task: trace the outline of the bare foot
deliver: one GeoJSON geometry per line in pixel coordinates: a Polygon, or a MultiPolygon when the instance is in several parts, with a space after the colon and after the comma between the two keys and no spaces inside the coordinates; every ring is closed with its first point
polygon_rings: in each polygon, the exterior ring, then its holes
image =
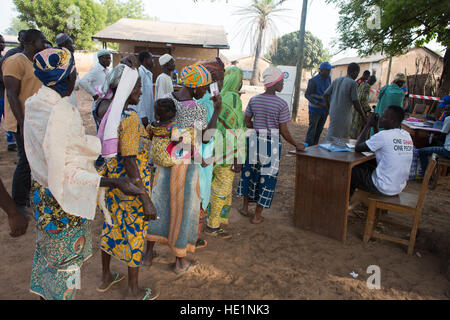
{"type": "Polygon", "coordinates": [[[259,224],[263,222],[264,222],[264,218],[262,217],[258,217],[254,216],[251,220],[251,223],[254,224],[259,224]]]}
{"type": "Polygon", "coordinates": [[[160,293],[159,291],[148,288],[144,289],[139,288],[135,289],[128,288],[125,294],[124,299],[127,300],[155,300],[159,297],[160,293]]]}
{"type": "Polygon", "coordinates": [[[142,263],[144,266],[151,267],[153,262],[153,257],[154,259],[155,252],[153,250],[148,252],[144,255],[142,263]]]}
{"type": "Polygon", "coordinates": [[[248,207],[247,209],[241,208],[239,211],[242,216],[246,217],[250,217],[251,215],[252,214],[248,211],[248,207]]]}
{"type": "Polygon", "coordinates": [[[177,261],[175,264],[174,272],[179,275],[185,274],[186,273],[190,271],[195,269],[199,264],[197,261],[189,260],[184,258],[182,259],[177,259],[177,261]]]}

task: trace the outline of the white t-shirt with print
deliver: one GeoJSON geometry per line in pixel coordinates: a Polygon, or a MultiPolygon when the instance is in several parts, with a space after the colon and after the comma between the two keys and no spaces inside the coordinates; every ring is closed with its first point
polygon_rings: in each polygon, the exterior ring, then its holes
{"type": "Polygon", "coordinates": [[[389,196],[393,196],[402,192],[406,185],[408,179],[413,157],[413,142],[410,135],[407,131],[400,129],[390,129],[381,131],[370,138],[366,143],[370,150],[375,153],[377,162],[377,167],[372,176],[373,183],[380,192],[389,196]]]}

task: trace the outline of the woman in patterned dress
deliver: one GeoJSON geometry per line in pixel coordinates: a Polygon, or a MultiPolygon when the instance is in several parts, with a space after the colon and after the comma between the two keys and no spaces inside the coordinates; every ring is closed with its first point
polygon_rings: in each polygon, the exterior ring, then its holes
{"type": "Polygon", "coordinates": [[[139,288],[138,283],[139,267],[142,262],[145,243],[145,234],[148,228],[148,220],[156,220],[156,212],[150,199],[151,195],[151,168],[149,164],[149,136],[138,116],[136,111],[128,106],[138,104],[141,94],[141,82],[136,71],[125,66],[116,93],[107,113],[103,119],[99,130],[103,143],[103,151],[106,161],[101,174],[106,177],[111,178],[129,177],[133,179],[138,179],[142,188],[146,191],[143,195],[130,197],[123,194],[117,189],[110,188],[106,190],[106,208],[111,216],[111,221],[104,222],[101,240],[102,258],[102,282],[96,291],[105,292],[125,277],[117,273],[112,273],[110,269],[111,255],[128,265],[128,286],[125,298],[148,300],[155,300],[160,294],[149,288],[143,289],[139,288]],[[107,133],[110,123],[114,121],[115,113],[119,113],[118,127],[111,126],[117,130],[117,143],[112,152],[108,144],[107,133]],[[124,100],[124,104],[119,102],[124,100]]]}
{"type": "MultiPolygon", "coordinates": [[[[176,258],[174,269],[175,273],[182,274],[196,267],[197,262],[186,259],[187,253],[195,253],[198,232],[200,209],[199,162],[187,164],[174,167],[157,167],[153,184],[152,198],[160,220],[151,222],[146,237],[148,241],[146,256],[146,265],[151,265],[153,257],[153,247],[156,242],[167,245],[176,258]]],[[[167,96],[174,101],[177,109],[176,122],[183,128],[195,127],[200,130],[201,136],[207,129],[215,129],[222,104],[220,96],[212,98],[214,103],[214,111],[211,121],[207,123],[207,114],[205,108],[194,99],[201,99],[206,92],[206,86],[210,84],[212,80],[211,73],[202,65],[185,67],[181,74],[185,86],[179,91],[167,96]]],[[[203,138],[203,143],[208,143],[210,139],[203,138]]]]}
{"type": "Polygon", "coordinates": [[[231,66],[225,70],[225,76],[221,93],[223,101],[223,108],[217,124],[217,131],[215,137],[222,142],[222,148],[215,150],[215,163],[213,171],[210,201],[207,212],[207,223],[205,234],[223,239],[228,239],[232,237],[230,233],[221,228],[221,225],[227,225],[232,203],[232,192],[234,178],[236,173],[240,173],[242,169],[242,165],[245,161],[245,134],[246,128],[244,122],[244,114],[242,110],[242,103],[239,92],[242,87],[243,74],[242,70],[235,66],[231,66]]]}
{"type": "Polygon", "coordinates": [[[36,246],[31,275],[31,292],[47,300],[71,300],[75,298],[80,279],[80,269],[85,261],[92,255],[92,239],[89,219],[94,220],[98,202],[104,208],[104,187],[120,188],[124,193],[131,195],[141,194],[142,190],[135,186],[129,178],[111,179],[100,176],[93,165],[100,152],[100,144],[98,138],[86,135],[81,116],[79,112],[66,97],[70,96],[75,85],[76,75],[73,56],[69,50],[58,48],[49,48],[37,54],[34,58],[35,75],[44,84],[38,93],[26,101],[26,111],[24,125],[24,142],[33,180],[32,193],[32,206],[36,221],[36,246]]]}

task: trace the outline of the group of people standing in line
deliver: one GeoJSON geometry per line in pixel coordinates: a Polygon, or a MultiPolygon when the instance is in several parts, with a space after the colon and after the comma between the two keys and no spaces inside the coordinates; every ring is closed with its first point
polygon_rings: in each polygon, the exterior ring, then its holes
{"type": "Polygon", "coordinates": [[[393,84],[382,89],[376,111],[371,114],[368,102],[370,87],[377,79],[366,74],[356,83],[360,71],[358,64],[350,64],[347,76],[330,81],[330,72],[333,67],[327,62],[321,64],[319,74],[309,81],[306,97],[309,101],[310,125],[305,143],[299,143],[291,136],[287,125],[291,118],[287,103],[275,94],[283,89],[284,74],[277,67],[270,67],[263,73],[265,92],[252,98],[244,113],[240,93],[243,83],[243,72],[235,66],[225,68],[220,60],[187,66],[180,73],[183,88],[174,92],[171,75],[175,68],[175,59],[167,54],[158,58],[163,72],[156,80],[155,97],[153,91],[153,55],[149,52],[142,52],[137,56],[126,56],[117,67],[110,69],[111,55],[106,49],[98,52],[98,63],[79,83],[93,98],[92,114],[97,126],[98,137],[86,135],[81,116],[72,97],[78,81],[72,39],[66,34],[58,35],[56,47],[49,47],[45,36],[38,30],[30,29],[23,33],[23,50],[4,60],[2,67],[6,96],[5,121],[7,129],[15,132],[19,160],[13,180],[12,200],[0,183],[1,206],[7,211],[13,237],[25,234],[28,224],[27,207],[31,206],[36,225],[37,238],[31,278],[31,291],[44,299],[74,299],[77,291],[70,281],[93,252],[90,222],[99,211],[104,217],[100,246],[102,251],[102,277],[96,291],[104,293],[126,277],[111,270],[111,256],[128,265],[128,282],[126,298],[149,300],[159,297],[158,290],[139,287],[139,266],[152,266],[156,243],[167,246],[175,257],[174,272],[180,275],[194,269],[199,262],[186,258],[188,254],[207,246],[202,234],[228,240],[232,235],[226,228],[231,211],[234,177],[240,173],[237,195],[243,198],[239,212],[254,224],[263,223],[262,211],[271,207],[276,188],[282,151],[280,135],[300,152],[318,143],[329,113],[330,123],[327,140],[357,136],[356,151],[370,151],[376,153],[376,161],[354,168],[351,183],[352,193],[356,188],[386,195],[397,195],[405,188],[412,159],[412,140],[408,133],[400,128],[405,112],[400,105],[404,97],[396,94],[405,79],[403,74],[397,75],[393,84]],[[249,205],[256,202],[256,210],[250,214],[249,205]],[[212,91],[213,83],[218,83],[219,92],[212,91]],[[214,144],[218,141],[225,141],[219,148],[214,144]]]}
{"type": "Polygon", "coordinates": [[[102,253],[102,277],[97,292],[106,292],[126,276],[111,270],[111,255],[128,265],[128,285],[125,298],[150,300],[159,297],[159,291],[138,286],[139,266],[152,266],[155,243],[166,245],[175,257],[174,273],[183,274],[195,268],[199,262],[187,258],[188,253],[207,246],[207,242],[199,237],[203,234],[227,240],[233,235],[225,229],[231,210],[234,176],[241,173],[238,193],[244,199],[240,212],[256,224],[263,223],[262,210],[270,207],[274,196],[281,156],[280,134],[300,151],[306,147],[292,138],[287,127],[290,120],[289,106],[275,94],[283,89],[284,73],[272,66],[263,73],[266,92],[253,98],[244,114],[240,97],[243,80],[243,71],[235,66],[225,68],[220,60],[186,66],[180,74],[183,85],[179,91],[174,91],[170,74],[175,68],[175,58],[165,54],[158,60],[164,72],[156,81],[156,97],[153,96],[153,56],[148,52],[141,52],[138,57],[126,56],[117,67],[110,69],[111,55],[106,49],[98,52],[98,63],[78,84],[93,96],[92,114],[98,129],[98,137],[86,135],[80,113],[71,99],[78,81],[72,39],[66,34],[58,35],[56,47],[50,47],[42,32],[31,29],[24,32],[23,51],[4,60],[2,68],[7,98],[5,120],[8,129],[15,130],[18,148],[19,161],[13,181],[13,198],[9,197],[2,184],[1,204],[8,214],[13,237],[25,234],[28,225],[27,208],[31,206],[36,225],[36,247],[30,283],[31,291],[44,299],[75,299],[77,289],[70,283],[83,264],[92,254],[92,239],[90,223],[99,211],[105,218],[100,241],[102,253]],[[249,202],[257,202],[254,215],[249,212],[249,202]],[[218,83],[219,92],[212,92],[211,83],[218,83]],[[214,147],[214,140],[224,141],[223,147],[214,147]],[[200,129],[200,140],[195,134],[200,129]]]}

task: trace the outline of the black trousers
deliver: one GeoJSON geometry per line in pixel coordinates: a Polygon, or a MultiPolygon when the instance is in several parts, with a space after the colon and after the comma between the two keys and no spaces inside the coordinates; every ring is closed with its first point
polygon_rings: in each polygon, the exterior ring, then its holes
{"type": "Polygon", "coordinates": [[[309,111],[309,126],[306,137],[306,142],[309,146],[313,146],[318,144],[325,124],[327,120],[328,116],[328,112],[323,114],[309,111]]]}
{"type": "Polygon", "coordinates": [[[24,148],[24,143],[20,127],[17,127],[16,140],[17,146],[18,162],[14,173],[12,185],[12,197],[14,201],[18,207],[24,207],[30,205],[30,200],[31,178],[31,173],[29,164],[26,155],[24,148]]]}
{"type": "Polygon", "coordinates": [[[373,182],[372,177],[372,172],[376,169],[377,163],[374,158],[373,160],[357,166],[352,169],[351,186],[351,190],[350,197],[354,194],[355,189],[361,190],[375,194],[382,194],[376,187],[373,182]]]}

